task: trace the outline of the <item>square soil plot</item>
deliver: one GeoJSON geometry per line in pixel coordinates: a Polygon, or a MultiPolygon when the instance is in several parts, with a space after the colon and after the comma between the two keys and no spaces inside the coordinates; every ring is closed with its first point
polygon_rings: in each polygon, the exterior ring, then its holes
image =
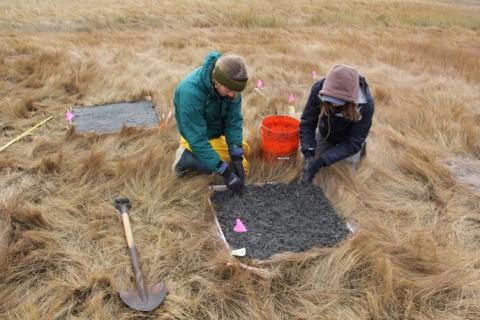
{"type": "Polygon", "coordinates": [[[157,127],[159,124],[159,118],[154,105],[151,101],[143,100],[145,101],[130,102],[102,105],[90,107],[74,107],[73,112],[74,116],[73,120],[76,126],[75,130],[80,133],[93,132],[93,133],[104,134],[119,132],[123,126],[149,128],[157,127]]]}
{"type": "Polygon", "coordinates": [[[247,185],[242,193],[229,190],[212,193],[211,201],[222,232],[231,248],[235,250],[246,248],[246,256],[256,259],[265,259],[274,254],[287,251],[292,252],[302,252],[314,246],[331,247],[348,236],[350,232],[343,218],[338,215],[319,187],[313,185],[279,184],[266,184],[261,186],[247,185]],[[246,228],[246,232],[240,233],[233,231],[238,217],[246,228]]]}

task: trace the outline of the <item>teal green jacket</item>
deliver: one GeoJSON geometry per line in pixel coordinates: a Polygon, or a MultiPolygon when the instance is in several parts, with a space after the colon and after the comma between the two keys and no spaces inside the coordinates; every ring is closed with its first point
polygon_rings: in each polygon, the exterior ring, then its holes
{"type": "Polygon", "coordinates": [[[207,170],[212,171],[216,171],[220,158],[216,151],[210,145],[209,140],[224,135],[229,149],[235,146],[241,146],[243,139],[243,120],[241,112],[241,97],[238,93],[233,101],[226,97],[220,97],[214,88],[211,75],[215,62],[222,55],[218,52],[210,52],[205,58],[203,65],[192,72],[177,85],[174,95],[175,118],[179,132],[188,142],[194,155],[202,162],[207,170]]]}

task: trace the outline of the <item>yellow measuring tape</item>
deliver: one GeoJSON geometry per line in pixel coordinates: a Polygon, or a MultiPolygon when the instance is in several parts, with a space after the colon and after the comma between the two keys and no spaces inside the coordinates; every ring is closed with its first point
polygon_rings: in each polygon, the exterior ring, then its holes
{"type": "Polygon", "coordinates": [[[0,148],[0,152],[7,148],[9,146],[22,138],[32,131],[38,127],[42,125],[53,118],[53,116],[50,116],[50,117],[42,121],[33,127],[24,132],[12,140],[2,147],[0,148]]]}

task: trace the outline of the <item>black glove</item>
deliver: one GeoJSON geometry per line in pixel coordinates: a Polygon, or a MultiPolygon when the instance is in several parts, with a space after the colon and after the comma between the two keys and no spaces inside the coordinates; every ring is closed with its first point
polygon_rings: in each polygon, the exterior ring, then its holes
{"type": "Polygon", "coordinates": [[[298,181],[300,184],[304,184],[311,181],[308,181],[309,175],[309,169],[312,164],[315,160],[315,154],[314,149],[302,149],[302,152],[304,156],[304,164],[302,170],[300,174],[300,177],[298,181]]]}
{"type": "Polygon", "coordinates": [[[304,184],[310,182],[309,177],[310,168],[315,160],[314,156],[305,156],[304,163],[300,176],[299,183],[304,184]]]}
{"type": "Polygon", "coordinates": [[[230,157],[232,161],[232,168],[235,174],[245,183],[246,179],[246,176],[245,171],[243,165],[243,149],[244,148],[235,146],[229,150],[230,157]]]}
{"type": "Polygon", "coordinates": [[[230,169],[227,163],[223,162],[221,162],[218,167],[218,171],[224,178],[225,184],[229,189],[236,190],[242,189],[244,186],[244,182],[233,172],[230,169]]]}
{"type": "Polygon", "coordinates": [[[304,165],[300,177],[299,182],[304,184],[305,183],[312,183],[313,180],[318,172],[324,165],[323,161],[319,158],[315,160],[315,153],[314,149],[306,149],[301,151],[305,157],[304,161],[304,165]]]}
{"type": "Polygon", "coordinates": [[[315,160],[313,157],[313,159],[306,160],[305,167],[306,174],[305,177],[305,181],[309,183],[313,183],[312,182],[318,172],[324,165],[323,160],[319,158],[315,160]]]}
{"type": "Polygon", "coordinates": [[[243,182],[244,184],[246,181],[246,176],[242,161],[241,160],[239,161],[233,161],[232,164],[232,168],[234,172],[243,182]]]}

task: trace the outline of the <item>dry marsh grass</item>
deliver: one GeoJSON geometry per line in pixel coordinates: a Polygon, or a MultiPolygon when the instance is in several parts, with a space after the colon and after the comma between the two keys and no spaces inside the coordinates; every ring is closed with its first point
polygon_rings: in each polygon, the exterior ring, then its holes
{"type": "Polygon", "coordinates": [[[480,319],[480,192],[478,188],[480,147],[480,8],[477,1],[285,1],[80,1],[21,1],[0,1],[0,146],[52,114],[55,118],[0,154],[0,319],[468,319],[480,319]],[[206,200],[210,176],[177,181],[170,169],[178,138],[173,121],[156,130],[123,129],[119,134],[106,136],[79,135],[67,127],[62,117],[69,107],[138,99],[150,95],[160,115],[170,111],[173,90],[180,79],[200,63],[209,50],[234,51],[247,58],[252,80],[244,94],[245,134],[252,147],[250,182],[293,181],[302,163],[298,160],[272,167],[261,161],[259,126],[264,115],[287,112],[287,96],[294,93],[296,110],[300,113],[313,82],[312,69],[322,76],[334,62],[354,64],[368,79],[377,104],[367,158],[356,173],[340,163],[322,172],[317,180],[340,214],[360,225],[359,232],[333,249],[312,250],[301,256],[266,266],[261,272],[248,272],[222,250],[206,200]],[[119,300],[116,291],[134,286],[121,224],[110,201],[119,194],[132,200],[131,221],[147,282],[165,281],[170,291],[164,305],[148,315],[127,309],[119,300]],[[264,97],[253,91],[257,78],[265,81],[264,97]]]}

